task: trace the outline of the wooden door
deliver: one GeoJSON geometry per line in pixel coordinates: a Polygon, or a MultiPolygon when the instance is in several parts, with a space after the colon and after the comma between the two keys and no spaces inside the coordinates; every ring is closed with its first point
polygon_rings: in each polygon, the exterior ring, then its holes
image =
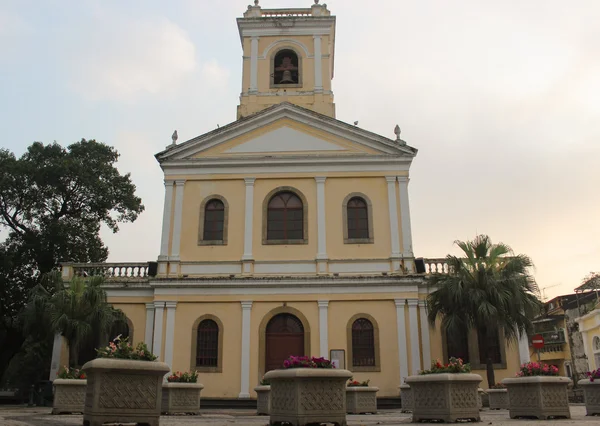
{"type": "Polygon", "coordinates": [[[291,355],[298,356],[304,355],[304,330],[301,321],[293,315],[289,314],[279,314],[272,318],[267,325],[266,330],[265,372],[275,369],[282,368],[283,361],[291,355]]]}

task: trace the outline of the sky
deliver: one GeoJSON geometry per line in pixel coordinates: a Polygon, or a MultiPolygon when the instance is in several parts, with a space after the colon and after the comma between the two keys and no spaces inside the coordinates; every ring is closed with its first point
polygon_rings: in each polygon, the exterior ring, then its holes
{"type": "MultiPolygon", "coordinates": [[[[393,127],[399,123],[404,141],[420,150],[411,168],[410,195],[413,242],[416,257],[438,257],[459,253],[453,241],[471,239],[481,232],[533,258],[535,278],[547,298],[571,292],[590,271],[600,271],[600,37],[600,1],[510,0],[486,3],[479,0],[327,0],[328,7],[337,18],[334,91],[338,119],[394,139],[393,127]]],[[[21,155],[33,141],[67,145],[83,138],[103,141],[121,152],[118,169],[130,174],[147,209],[134,224],[122,224],[117,235],[104,228],[101,234],[110,251],[109,261],[155,261],[159,251],[164,191],[162,171],[153,156],[170,144],[172,131],[177,128],[180,142],[234,121],[241,88],[242,52],[235,19],[243,14],[251,0],[130,0],[0,0],[0,146],[21,155]]],[[[313,0],[260,0],[263,8],[309,7],[313,0]]]]}

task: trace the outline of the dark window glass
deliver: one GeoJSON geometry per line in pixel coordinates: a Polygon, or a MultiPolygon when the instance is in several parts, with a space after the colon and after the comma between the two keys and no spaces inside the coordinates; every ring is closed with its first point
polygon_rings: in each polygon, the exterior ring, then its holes
{"type": "Polygon", "coordinates": [[[217,323],[212,320],[209,319],[201,321],[198,327],[197,334],[196,366],[214,367],[218,367],[218,343],[219,329],[217,323]]]}
{"type": "Polygon", "coordinates": [[[368,239],[369,237],[367,204],[361,197],[354,197],[347,203],[347,215],[348,237],[350,239],[368,239]]]}
{"type": "Polygon", "coordinates": [[[458,358],[462,359],[467,364],[469,361],[468,334],[464,332],[453,334],[446,330],[446,334],[447,350],[448,359],[452,357],[458,358]]]}
{"type": "Polygon", "coordinates": [[[213,199],[208,202],[205,207],[204,225],[203,240],[208,241],[223,241],[224,217],[224,206],[223,202],[217,199],[213,199]]]}
{"type": "Polygon", "coordinates": [[[302,201],[294,194],[290,192],[283,192],[277,194],[269,201],[267,215],[267,240],[303,240],[303,218],[304,214],[302,201]]]}
{"type": "Polygon", "coordinates": [[[364,318],[358,318],[352,325],[352,364],[354,367],[375,366],[375,354],[374,331],[372,323],[368,320],[364,318]]]}
{"type": "Polygon", "coordinates": [[[500,346],[500,342],[498,330],[490,327],[487,331],[487,348],[488,350],[486,355],[485,348],[484,333],[480,330],[478,330],[479,358],[481,364],[486,364],[488,357],[492,359],[492,362],[498,364],[502,362],[501,357],[500,346]]]}

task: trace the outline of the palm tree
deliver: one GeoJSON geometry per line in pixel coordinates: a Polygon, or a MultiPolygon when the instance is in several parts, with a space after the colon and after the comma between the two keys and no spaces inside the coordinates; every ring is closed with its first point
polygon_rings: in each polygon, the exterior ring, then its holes
{"type": "Polygon", "coordinates": [[[480,354],[484,354],[487,371],[488,386],[494,386],[495,380],[492,359],[492,346],[489,342],[502,334],[510,342],[518,341],[519,336],[532,331],[532,320],[540,309],[541,303],[538,298],[539,291],[536,282],[528,271],[533,265],[529,257],[521,254],[515,255],[510,247],[502,243],[493,244],[487,235],[479,235],[472,241],[454,241],[463,252],[461,257],[448,255],[446,258],[450,272],[431,274],[429,283],[435,290],[428,297],[428,319],[433,326],[440,317],[442,330],[446,330],[450,336],[465,336],[473,329],[477,330],[479,336],[480,354]]]}
{"type": "Polygon", "coordinates": [[[115,309],[107,303],[106,292],[101,288],[105,278],[96,276],[90,278],[74,277],[67,285],[63,282],[59,270],[44,275],[40,284],[33,289],[30,295],[30,299],[24,311],[25,323],[28,329],[42,326],[54,333],[59,333],[66,338],[69,348],[69,366],[74,367],[78,366],[80,346],[92,341],[97,344],[110,333],[113,325],[125,322],[125,316],[122,311],[115,309]]]}

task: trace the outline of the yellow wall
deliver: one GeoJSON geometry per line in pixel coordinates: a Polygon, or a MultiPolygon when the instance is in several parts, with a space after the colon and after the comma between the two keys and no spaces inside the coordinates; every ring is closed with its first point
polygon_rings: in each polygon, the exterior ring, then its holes
{"type": "Polygon", "coordinates": [[[113,303],[113,306],[118,309],[122,310],[133,325],[133,330],[130,330],[130,336],[133,334],[130,338],[131,344],[136,345],[140,342],[144,342],[146,321],[146,310],[145,303],[113,303]]]}

